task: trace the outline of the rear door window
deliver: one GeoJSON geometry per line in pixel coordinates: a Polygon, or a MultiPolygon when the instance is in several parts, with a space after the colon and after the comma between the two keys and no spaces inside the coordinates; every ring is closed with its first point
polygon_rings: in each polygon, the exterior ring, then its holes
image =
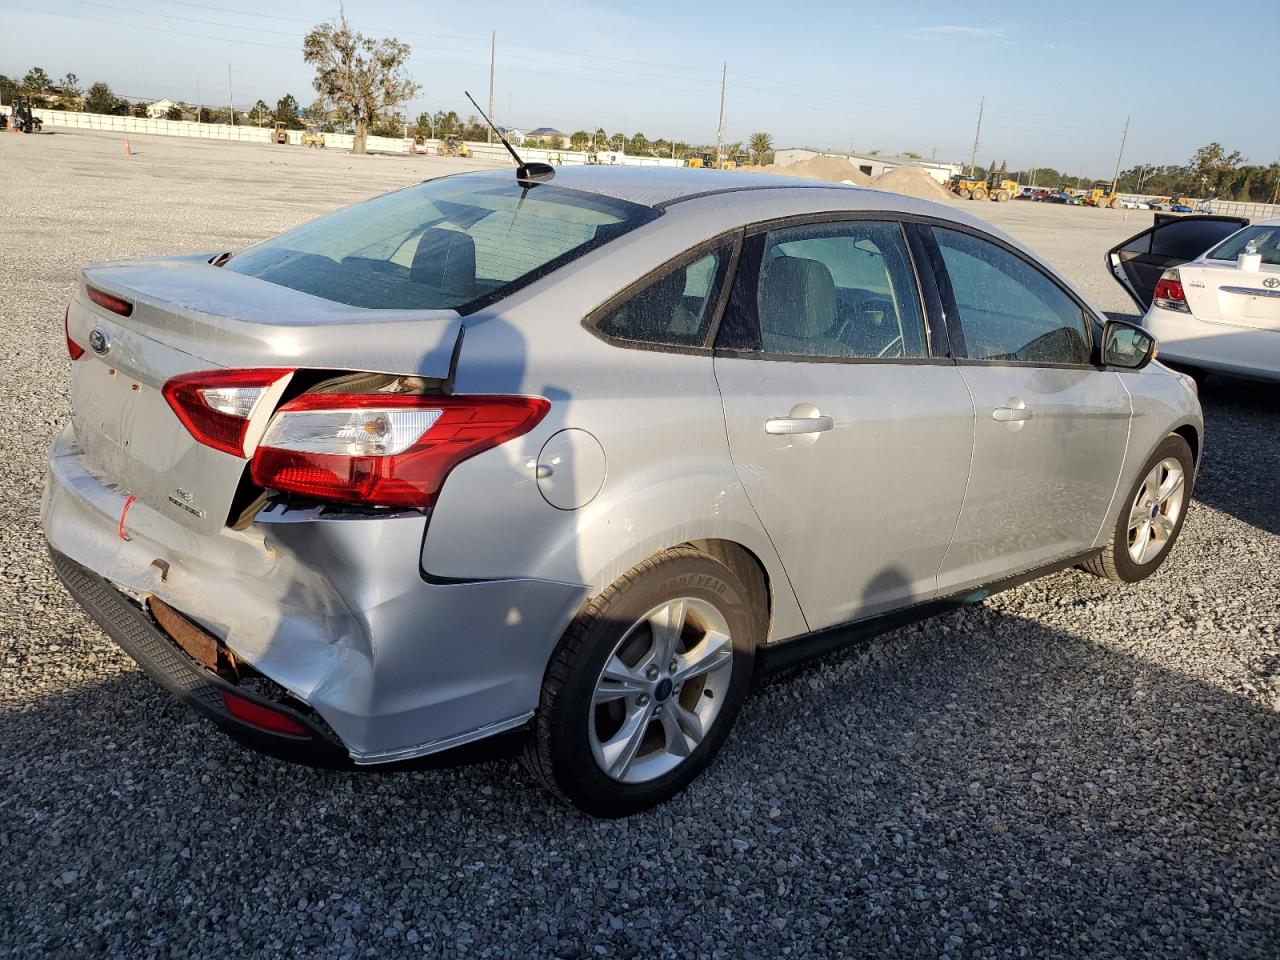
{"type": "Polygon", "coordinates": [[[754,297],[743,290],[733,297],[734,318],[728,319],[723,347],[755,349],[770,354],[843,359],[894,359],[926,357],[928,349],[918,291],[900,224],[883,221],[828,222],[776,229],[752,239],[752,258],[760,261],[757,273],[739,276],[741,284],[754,283],[754,297]]]}

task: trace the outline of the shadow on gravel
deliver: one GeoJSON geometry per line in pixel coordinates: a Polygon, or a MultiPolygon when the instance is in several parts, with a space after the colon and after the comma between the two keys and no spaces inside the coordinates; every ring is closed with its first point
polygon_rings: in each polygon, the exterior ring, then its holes
{"type": "MultiPolygon", "coordinates": [[[[443,771],[364,776],[303,770],[242,751],[133,671],[0,718],[0,956],[338,956],[342,955],[517,956],[781,956],[933,956],[949,948],[958,956],[1274,957],[1280,921],[1280,716],[1240,696],[987,604],[892,633],[821,664],[776,677],[751,699],[721,759],[685,794],[656,811],[624,821],[591,821],[553,802],[510,760],[443,771]]],[[[1099,617],[1124,594],[1100,585],[1095,608],[1099,617]]]]}
{"type": "Polygon", "coordinates": [[[1210,376],[1200,388],[1200,397],[1206,421],[1206,444],[1205,459],[1197,483],[1195,498],[1264,531],[1280,535],[1280,391],[1275,384],[1236,380],[1210,376]]]}

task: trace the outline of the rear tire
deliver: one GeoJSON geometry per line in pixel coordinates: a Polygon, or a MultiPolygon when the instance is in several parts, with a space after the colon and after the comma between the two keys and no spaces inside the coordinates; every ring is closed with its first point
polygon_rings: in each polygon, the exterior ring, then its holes
{"type": "Polygon", "coordinates": [[[972,195],[970,190],[966,189],[962,189],[958,191],[958,195],[961,199],[970,200],[972,195]]]}
{"type": "Polygon", "coordinates": [[[1111,209],[1121,209],[1123,205],[1122,201],[1118,198],[1114,198],[1110,201],[1109,205],[1111,209]]]}
{"type": "Polygon", "coordinates": [[[681,791],[701,773],[722,746],[751,687],[755,645],[763,639],[765,620],[758,599],[731,568],[688,545],[667,551],[636,566],[587,604],[563,636],[548,665],[531,736],[523,757],[524,766],[556,796],[591,815],[611,818],[625,816],[662,803],[681,791]],[[674,632],[663,627],[679,622],[674,632]]]}
{"type": "Polygon", "coordinates": [[[999,190],[995,195],[994,199],[998,202],[1008,202],[1011,198],[1011,193],[1007,190],[999,190]]]}
{"type": "Polygon", "coordinates": [[[1179,435],[1169,435],[1158,447],[1145,464],[1120,507],[1108,543],[1098,557],[1083,564],[1083,568],[1098,576],[1125,583],[1135,583],[1152,575],[1167,558],[1181,530],[1191,498],[1194,463],[1189,445],[1179,435]]]}

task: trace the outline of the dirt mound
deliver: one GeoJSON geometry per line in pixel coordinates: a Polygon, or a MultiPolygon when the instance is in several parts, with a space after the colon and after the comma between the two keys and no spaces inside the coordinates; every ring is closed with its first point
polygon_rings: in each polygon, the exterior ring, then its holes
{"type": "Polygon", "coordinates": [[[922,168],[911,166],[899,166],[886,171],[871,179],[869,184],[872,188],[930,200],[946,200],[951,198],[951,194],[935,179],[922,168]]]}
{"type": "Polygon", "coordinates": [[[773,164],[754,169],[758,171],[838,183],[851,183],[861,186],[867,185],[870,178],[845,157],[837,156],[818,156],[806,160],[800,161],[784,166],[773,164]]]}

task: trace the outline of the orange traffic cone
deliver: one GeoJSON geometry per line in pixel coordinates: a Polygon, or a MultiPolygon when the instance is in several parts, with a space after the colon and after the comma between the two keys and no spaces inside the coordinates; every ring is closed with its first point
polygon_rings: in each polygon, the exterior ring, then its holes
{"type": "Polygon", "coordinates": [[[132,152],[129,140],[126,136],[124,139],[124,156],[132,156],[132,152]]]}

